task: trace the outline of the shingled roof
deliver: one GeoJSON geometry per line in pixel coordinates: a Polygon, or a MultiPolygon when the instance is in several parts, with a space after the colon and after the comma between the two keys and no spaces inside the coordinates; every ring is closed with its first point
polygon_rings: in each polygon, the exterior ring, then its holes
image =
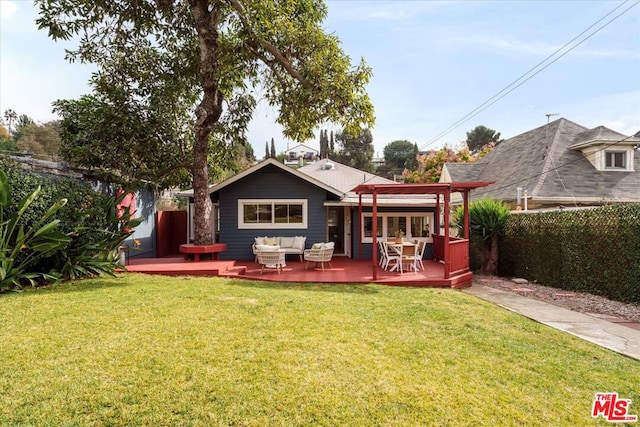
{"type": "Polygon", "coordinates": [[[598,170],[593,165],[578,148],[598,141],[613,144],[624,139],[624,144],[640,144],[640,138],[630,138],[603,126],[591,129],[562,118],[548,124],[508,139],[497,146],[493,151],[474,164],[446,164],[443,171],[443,180],[450,181],[477,180],[495,180],[496,184],[478,190],[473,193],[473,198],[487,197],[508,201],[515,200],[518,186],[527,191],[531,200],[544,204],[595,204],[613,202],[640,202],[640,152],[634,149],[634,171],[598,170]]]}

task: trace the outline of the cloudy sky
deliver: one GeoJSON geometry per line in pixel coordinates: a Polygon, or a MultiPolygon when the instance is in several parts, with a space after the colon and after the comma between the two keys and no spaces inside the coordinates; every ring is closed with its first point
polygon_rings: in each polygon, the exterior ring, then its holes
{"type": "MultiPolygon", "coordinates": [[[[384,146],[395,140],[404,139],[416,142],[421,149],[438,148],[445,144],[456,145],[466,139],[466,132],[480,124],[499,131],[505,139],[547,123],[547,113],[552,120],[563,117],[590,128],[603,124],[628,136],[640,130],[640,1],[434,1],[328,0],[329,16],[325,23],[326,30],[336,33],[354,62],[363,57],[375,74],[367,89],[375,106],[376,124],[372,130],[376,152],[382,155],[384,146]]],[[[30,0],[0,0],[0,113],[9,108],[42,122],[56,118],[51,111],[51,103],[58,99],[73,99],[90,92],[87,81],[92,70],[91,65],[71,64],[64,60],[64,50],[74,45],[49,40],[45,31],[38,31],[34,22],[38,13],[30,0]]],[[[286,150],[287,144],[274,120],[275,115],[261,102],[248,132],[257,157],[263,156],[265,142],[275,138],[277,151],[286,150]]],[[[307,143],[317,147],[317,139],[307,143]]]]}

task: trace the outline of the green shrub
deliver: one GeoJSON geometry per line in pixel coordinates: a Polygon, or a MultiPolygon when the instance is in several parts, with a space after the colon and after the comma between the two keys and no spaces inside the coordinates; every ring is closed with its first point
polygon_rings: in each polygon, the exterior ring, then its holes
{"type": "MultiPolygon", "coordinates": [[[[36,189],[41,188],[38,198],[33,200],[29,210],[23,213],[21,220],[25,228],[33,227],[45,214],[50,205],[63,197],[68,199],[68,203],[56,212],[55,217],[58,222],[58,230],[68,235],[72,239],[65,248],[54,253],[35,254],[29,258],[25,270],[30,271],[57,272],[63,280],[105,274],[112,275],[118,265],[117,249],[121,242],[133,233],[133,229],[145,218],[131,219],[126,212],[124,216],[118,218],[115,213],[118,200],[112,195],[94,190],[90,184],[73,178],[53,176],[43,176],[24,171],[17,163],[5,158],[0,158],[0,169],[5,170],[15,198],[24,198],[36,189]]],[[[6,215],[15,214],[17,207],[14,203],[6,207],[6,215]]]]}
{"type": "Polygon", "coordinates": [[[45,256],[53,254],[59,249],[69,243],[70,238],[58,230],[59,220],[49,220],[67,203],[67,199],[62,199],[50,206],[44,214],[39,219],[28,226],[25,226],[23,219],[33,203],[37,200],[41,191],[40,186],[17,203],[14,203],[7,175],[4,171],[0,170],[0,290],[21,288],[24,283],[29,283],[34,287],[38,278],[53,280],[58,279],[50,272],[34,272],[30,267],[37,256],[45,256]],[[5,212],[9,206],[15,206],[15,212],[5,212]]]}

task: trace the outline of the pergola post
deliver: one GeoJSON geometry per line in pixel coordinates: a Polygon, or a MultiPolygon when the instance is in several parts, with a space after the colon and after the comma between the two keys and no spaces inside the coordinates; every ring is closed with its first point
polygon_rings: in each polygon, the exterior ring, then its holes
{"type": "Polygon", "coordinates": [[[444,251],[443,255],[444,261],[444,269],[445,279],[449,279],[451,270],[450,249],[450,229],[449,225],[450,221],[450,191],[446,191],[443,193],[444,197],[444,212],[443,216],[444,228],[444,251]]]}
{"type": "Polygon", "coordinates": [[[359,259],[363,261],[363,246],[362,237],[360,234],[360,230],[364,229],[363,228],[363,224],[361,222],[363,221],[362,210],[362,194],[359,194],[358,218],[359,227],[356,235],[358,236],[359,242],[359,259]]]}
{"type": "Polygon", "coordinates": [[[470,223],[469,206],[469,191],[463,191],[463,207],[464,211],[463,226],[463,238],[470,239],[470,232],[469,227],[470,223]]]}
{"type": "Polygon", "coordinates": [[[372,194],[372,244],[372,263],[373,281],[377,280],[377,263],[378,265],[377,256],[377,194],[375,189],[372,194]]]}

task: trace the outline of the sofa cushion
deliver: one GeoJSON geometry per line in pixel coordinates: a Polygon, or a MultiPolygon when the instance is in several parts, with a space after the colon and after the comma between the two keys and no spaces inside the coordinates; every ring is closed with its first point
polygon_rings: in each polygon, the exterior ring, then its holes
{"type": "Polygon", "coordinates": [[[255,240],[255,244],[258,245],[265,245],[265,241],[266,237],[256,237],[255,240]]]}
{"type": "Polygon", "coordinates": [[[328,243],[324,243],[322,249],[334,249],[335,245],[335,243],[333,242],[326,242],[328,243]]]}
{"type": "Polygon", "coordinates": [[[304,250],[306,241],[306,237],[302,236],[296,236],[295,235],[294,240],[292,247],[297,250],[302,251],[304,250]]]}
{"type": "Polygon", "coordinates": [[[274,246],[278,246],[279,244],[278,238],[276,237],[265,237],[264,244],[267,245],[274,246]]]}
{"type": "Polygon", "coordinates": [[[280,248],[280,247],[276,245],[256,245],[256,251],[259,252],[275,252],[281,249],[280,248]]]}
{"type": "Polygon", "coordinates": [[[295,238],[293,237],[280,237],[280,247],[283,248],[292,248],[294,243],[295,238]]]}

